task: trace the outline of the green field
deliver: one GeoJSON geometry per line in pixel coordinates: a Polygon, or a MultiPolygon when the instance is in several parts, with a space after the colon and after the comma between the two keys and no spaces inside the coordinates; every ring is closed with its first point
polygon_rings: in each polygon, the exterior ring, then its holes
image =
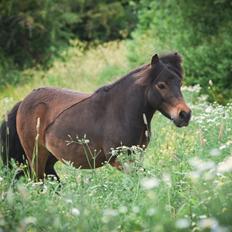
{"type": "MultiPolygon", "coordinates": [[[[225,106],[207,103],[206,96],[199,95],[199,86],[189,87],[184,86],[183,89],[186,100],[192,108],[193,116],[190,125],[186,128],[177,128],[159,113],[155,114],[152,123],[152,137],[148,149],[142,154],[134,154],[135,163],[131,163],[126,160],[126,156],[121,153],[120,158],[124,161],[125,173],[120,172],[108,165],[95,170],[81,170],[73,168],[72,165],[58,163],[56,167],[61,178],[62,186],[54,181],[45,180],[44,184],[34,182],[27,176],[15,182],[14,177],[18,169],[17,165],[13,170],[8,170],[0,163],[0,231],[123,231],[232,231],[232,122],[232,103],[225,106]]],[[[16,87],[8,86],[0,94],[0,107],[2,115],[34,88],[42,86],[56,86],[74,89],[80,91],[89,92],[120,77],[133,68],[129,65],[127,55],[127,45],[123,42],[112,42],[82,53],[79,48],[74,46],[63,52],[62,59],[57,60],[49,70],[45,71],[38,69],[25,70],[21,75],[25,83],[16,87]]],[[[144,57],[144,63],[150,62],[150,57],[144,57]]]]}

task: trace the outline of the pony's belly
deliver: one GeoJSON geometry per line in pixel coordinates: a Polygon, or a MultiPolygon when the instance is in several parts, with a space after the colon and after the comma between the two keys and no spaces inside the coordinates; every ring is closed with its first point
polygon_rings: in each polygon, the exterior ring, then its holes
{"type": "Polygon", "coordinates": [[[102,150],[98,148],[92,149],[90,144],[79,144],[76,142],[72,142],[59,139],[51,134],[47,134],[46,137],[46,143],[45,145],[48,150],[59,160],[65,163],[69,163],[73,165],[73,166],[77,168],[90,169],[101,167],[103,165],[104,165],[107,160],[102,150]]]}
{"type": "Polygon", "coordinates": [[[104,165],[107,161],[103,152],[101,152],[95,153],[93,149],[89,149],[85,146],[87,145],[81,145],[73,144],[68,146],[72,146],[72,149],[68,149],[64,159],[63,157],[63,159],[68,161],[71,162],[74,167],[84,169],[92,169],[100,167],[104,165]]]}

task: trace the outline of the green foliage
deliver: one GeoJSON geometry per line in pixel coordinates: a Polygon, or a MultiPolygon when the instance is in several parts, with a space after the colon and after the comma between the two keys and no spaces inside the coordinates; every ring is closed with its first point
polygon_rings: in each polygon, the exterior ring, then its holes
{"type": "Polygon", "coordinates": [[[127,38],[132,30],[135,26],[137,22],[136,12],[137,12],[138,5],[136,5],[140,0],[127,1],[129,0],[117,1],[115,0],[111,1],[103,0],[99,1],[95,0],[86,0],[84,1],[77,1],[73,2],[71,7],[73,12],[78,13],[80,20],[74,24],[70,25],[72,32],[76,34],[81,40],[90,41],[96,40],[105,41],[127,38]]]}
{"type": "Polygon", "coordinates": [[[15,68],[13,62],[9,59],[5,57],[1,51],[0,52],[0,63],[1,61],[0,68],[0,86],[5,86],[9,83],[13,84],[14,85],[18,83],[21,76],[20,72],[15,68]]]}
{"type": "Polygon", "coordinates": [[[68,31],[63,29],[64,25],[70,21],[71,16],[67,17],[65,12],[68,11],[69,6],[63,1],[59,0],[53,1],[49,0],[41,1],[30,0],[16,1],[11,0],[9,1],[3,1],[1,5],[0,12],[1,16],[0,19],[0,31],[1,29],[0,45],[2,52],[7,56],[11,58],[14,63],[21,67],[35,64],[38,62],[46,62],[51,56],[55,50],[54,50],[58,43],[65,41],[70,35],[68,31]]]}
{"type": "Polygon", "coordinates": [[[131,45],[131,50],[129,58],[132,63],[141,63],[143,58],[140,54],[151,55],[151,51],[160,53],[170,51],[177,51],[183,54],[185,70],[187,78],[185,80],[187,84],[199,84],[203,87],[203,91],[209,93],[208,88],[208,83],[211,79],[215,86],[213,94],[210,94],[211,100],[215,100],[224,103],[226,98],[232,96],[230,89],[232,88],[232,82],[230,81],[232,70],[231,60],[232,58],[232,45],[230,39],[232,36],[232,23],[231,19],[232,9],[232,5],[231,1],[213,1],[209,0],[203,1],[198,0],[196,1],[189,0],[185,1],[177,0],[153,1],[151,2],[146,0],[141,2],[143,6],[139,16],[139,23],[136,31],[133,35],[134,39],[131,45]]]}
{"type": "Polygon", "coordinates": [[[113,1],[109,2],[105,0],[97,1],[85,1],[79,0],[75,1],[67,0],[47,0],[43,1],[29,0],[16,1],[10,0],[8,1],[2,1],[0,8],[0,29],[1,33],[0,40],[0,47],[3,53],[11,58],[15,63],[21,67],[28,65],[32,65],[39,62],[46,62],[55,52],[57,47],[68,43],[70,39],[75,36],[80,39],[90,41],[98,39],[103,41],[127,37],[131,30],[134,26],[136,21],[135,14],[135,5],[133,1],[121,1],[123,2],[113,1]]]}
{"type": "MultiPolygon", "coordinates": [[[[56,168],[61,178],[62,186],[53,181],[45,180],[44,184],[34,182],[27,177],[14,182],[17,167],[10,171],[3,167],[0,160],[0,230],[8,231],[162,231],[232,231],[232,201],[231,190],[232,186],[231,165],[232,143],[231,139],[232,123],[232,105],[222,106],[207,103],[199,93],[199,87],[193,87],[185,87],[184,93],[186,101],[190,104],[193,111],[193,115],[190,125],[186,128],[176,128],[173,123],[160,114],[156,112],[151,126],[152,132],[151,140],[144,156],[140,158],[141,153],[133,154],[134,163],[131,163],[127,156],[120,157],[124,164],[127,174],[118,171],[108,165],[95,170],[83,170],[75,169],[71,165],[57,164],[56,168]]],[[[26,76],[33,76],[32,81],[13,88],[5,89],[0,98],[0,108],[2,115],[34,88],[46,85],[50,85],[74,89],[85,92],[92,92],[100,86],[111,80],[110,75],[115,77],[129,72],[126,57],[126,47],[124,42],[111,42],[85,52],[80,52],[80,44],[73,42],[74,47],[63,51],[65,61],[57,60],[49,70],[27,70],[20,74],[26,76]]]]}
{"type": "Polygon", "coordinates": [[[2,198],[0,202],[0,228],[4,231],[60,231],[203,231],[232,231],[232,199],[231,195],[232,181],[231,171],[232,167],[232,142],[230,138],[232,121],[232,105],[222,106],[209,104],[197,98],[197,91],[190,88],[185,92],[186,98],[191,99],[193,93],[196,103],[191,105],[195,116],[188,128],[179,129],[160,114],[155,115],[152,126],[152,138],[149,146],[145,154],[135,148],[131,148],[133,154],[130,158],[122,151],[119,158],[123,163],[125,173],[120,172],[109,165],[93,170],[84,170],[76,169],[68,163],[56,166],[62,182],[61,186],[54,181],[47,180],[43,183],[35,183],[28,177],[23,178],[18,181],[14,181],[14,177],[17,171],[16,165],[12,171],[8,170],[0,164],[0,190],[2,198]]]}
{"type": "MultiPolygon", "coordinates": [[[[124,42],[115,41],[102,44],[87,50],[85,48],[85,43],[81,43],[80,41],[72,40],[72,47],[63,50],[60,54],[59,59],[54,60],[53,65],[47,69],[37,68],[26,69],[20,72],[13,69],[11,70],[9,66],[7,66],[4,74],[5,76],[10,74],[14,77],[16,77],[21,80],[20,85],[16,85],[16,86],[8,84],[0,91],[0,99],[7,97],[12,97],[18,101],[24,98],[27,93],[31,92],[32,89],[44,86],[61,86],[65,88],[75,89],[80,91],[87,92],[94,91],[98,87],[104,84],[109,84],[112,80],[112,78],[118,78],[130,71],[128,66],[126,54],[127,50],[124,42]],[[12,75],[14,71],[16,75],[12,75]]],[[[4,109],[9,109],[8,104],[3,106],[4,109]]]]}
{"type": "Polygon", "coordinates": [[[79,39],[85,41],[107,41],[116,39],[120,39],[128,37],[131,31],[135,26],[137,21],[136,18],[137,0],[131,1],[115,1],[100,0],[102,1],[78,0],[74,1],[70,0],[46,0],[42,1],[32,0],[24,0],[16,1],[12,0],[6,1],[2,0],[0,4],[0,72],[0,86],[4,86],[5,82],[13,84],[18,83],[19,79],[11,70],[22,69],[41,64],[46,68],[50,65],[53,57],[60,55],[60,50],[69,45],[72,39],[79,39]]]}
{"type": "MultiPolygon", "coordinates": [[[[148,61],[154,52],[178,51],[183,55],[186,74],[185,82],[190,85],[199,84],[203,87],[201,92],[208,93],[210,100],[225,103],[232,95],[231,89],[232,85],[231,79],[232,67],[232,45],[231,41],[232,35],[232,4],[230,0],[185,0],[160,0],[154,1],[142,0],[124,1],[90,0],[47,0],[43,1],[31,0],[16,1],[12,0],[6,1],[2,0],[0,6],[0,86],[9,83],[18,83],[20,75],[17,70],[41,64],[45,67],[50,66],[53,57],[60,55],[61,49],[73,44],[71,43],[77,39],[97,44],[103,41],[128,38],[137,24],[132,40],[129,44],[129,59],[132,66],[144,63],[145,57],[148,61]],[[207,84],[212,80],[213,87],[207,84]]],[[[111,70],[107,71],[110,75],[111,70]]]]}

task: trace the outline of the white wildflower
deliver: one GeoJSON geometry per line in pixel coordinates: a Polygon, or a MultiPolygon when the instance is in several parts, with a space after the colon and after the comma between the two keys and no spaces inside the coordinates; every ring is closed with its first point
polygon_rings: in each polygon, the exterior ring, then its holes
{"type": "Polygon", "coordinates": [[[106,209],[103,211],[103,215],[102,219],[103,223],[108,223],[112,218],[117,216],[118,215],[118,211],[113,209],[106,209]]]}
{"type": "Polygon", "coordinates": [[[226,144],[222,144],[219,148],[221,150],[225,149],[227,147],[226,144]]]}
{"type": "Polygon", "coordinates": [[[80,210],[77,208],[72,208],[71,210],[71,214],[74,216],[79,216],[80,214],[80,210]]]}
{"type": "Polygon", "coordinates": [[[209,85],[212,86],[213,85],[213,81],[211,80],[209,80],[209,85]]]}
{"type": "Polygon", "coordinates": [[[187,91],[192,92],[199,93],[201,89],[201,87],[198,83],[197,85],[191,86],[183,86],[182,89],[183,91],[187,91]]]}
{"type": "Polygon", "coordinates": [[[35,217],[30,216],[28,217],[27,217],[22,220],[22,224],[27,225],[32,224],[36,224],[37,220],[35,217]]]}
{"type": "Polygon", "coordinates": [[[218,226],[218,221],[214,218],[203,218],[205,219],[201,219],[198,223],[199,227],[204,230],[205,229],[213,229],[215,230],[218,226]]]}
{"type": "Polygon", "coordinates": [[[67,198],[66,200],[65,198],[65,202],[71,204],[73,203],[72,199],[67,198]]]}
{"type": "Polygon", "coordinates": [[[211,113],[213,111],[213,107],[212,106],[208,106],[205,110],[206,113],[211,113]]]}
{"type": "Polygon", "coordinates": [[[118,208],[118,212],[123,214],[127,213],[128,210],[126,206],[121,206],[118,208]]]}
{"type": "Polygon", "coordinates": [[[211,170],[211,169],[215,168],[215,163],[212,161],[211,160],[205,161],[202,160],[197,157],[195,157],[191,159],[190,158],[189,162],[192,167],[196,170],[201,173],[205,171],[211,170]]]}
{"type": "Polygon", "coordinates": [[[232,140],[228,140],[226,143],[227,147],[228,146],[232,144],[232,140]]]}
{"type": "Polygon", "coordinates": [[[143,178],[140,183],[143,188],[147,190],[152,189],[159,186],[159,181],[158,179],[154,177],[149,177],[151,178],[143,178]]]}
{"type": "Polygon", "coordinates": [[[116,156],[118,153],[118,151],[113,149],[111,149],[111,152],[112,156],[116,156]]]}
{"type": "Polygon", "coordinates": [[[214,179],[214,178],[216,174],[215,169],[212,169],[208,171],[204,174],[204,179],[206,180],[210,180],[214,179]]]}
{"type": "Polygon", "coordinates": [[[105,209],[103,212],[103,214],[104,216],[113,217],[117,216],[118,214],[117,210],[111,209],[105,209]]]}
{"type": "Polygon", "coordinates": [[[205,215],[200,215],[199,218],[202,219],[206,219],[208,217],[205,215]]]}
{"type": "Polygon", "coordinates": [[[21,195],[23,200],[26,200],[29,196],[29,194],[26,187],[22,185],[18,185],[18,190],[21,195]]]}
{"type": "Polygon", "coordinates": [[[135,214],[139,213],[139,209],[140,210],[138,206],[134,206],[132,209],[133,213],[135,213],[135,214]]]}
{"type": "Polygon", "coordinates": [[[232,155],[228,157],[224,160],[224,161],[218,164],[217,168],[218,172],[223,173],[227,172],[231,172],[232,170],[232,155]]]}
{"type": "Polygon", "coordinates": [[[228,140],[225,144],[223,144],[218,148],[221,150],[228,148],[232,143],[232,140],[228,140]]]}
{"type": "Polygon", "coordinates": [[[167,186],[171,187],[172,183],[171,182],[171,178],[170,174],[166,173],[164,173],[162,178],[164,183],[168,185],[167,186]]]}
{"type": "Polygon", "coordinates": [[[189,176],[192,180],[193,181],[197,181],[200,177],[201,176],[199,172],[195,171],[191,171],[193,172],[189,172],[189,176]]]}
{"type": "Polygon", "coordinates": [[[10,188],[7,192],[6,198],[8,202],[10,205],[13,204],[14,200],[14,194],[12,190],[10,188]]]}
{"type": "Polygon", "coordinates": [[[176,228],[181,229],[185,229],[189,227],[190,225],[190,220],[186,218],[180,218],[182,219],[178,219],[175,224],[176,228]]]}
{"type": "Polygon", "coordinates": [[[205,102],[208,98],[208,96],[206,95],[200,95],[198,98],[199,103],[200,101],[205,102]]]}
{"type": "Polygon", "coordinates": [[[216,148],[212,148],[214,149],[211,149],[210,154],[212,156],[219,156],[221,153],[220,149],[216,148]]]}
{"type": "Polygon", "coordinates": [[[147,210],[147,214],[148,216],[152,216],[156,214],[156,212],[157,212],[155,208],[151,208],[147,210]]]}

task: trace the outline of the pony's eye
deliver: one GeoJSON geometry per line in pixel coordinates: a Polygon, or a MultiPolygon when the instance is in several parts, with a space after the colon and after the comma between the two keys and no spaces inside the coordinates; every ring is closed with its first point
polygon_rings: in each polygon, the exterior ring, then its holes
{"type": "Polygon", "coordinates": [[[164,83],[158,83],[157,86],[160,90],[161,88],[161,90],[166,88],[164,83]]]}

